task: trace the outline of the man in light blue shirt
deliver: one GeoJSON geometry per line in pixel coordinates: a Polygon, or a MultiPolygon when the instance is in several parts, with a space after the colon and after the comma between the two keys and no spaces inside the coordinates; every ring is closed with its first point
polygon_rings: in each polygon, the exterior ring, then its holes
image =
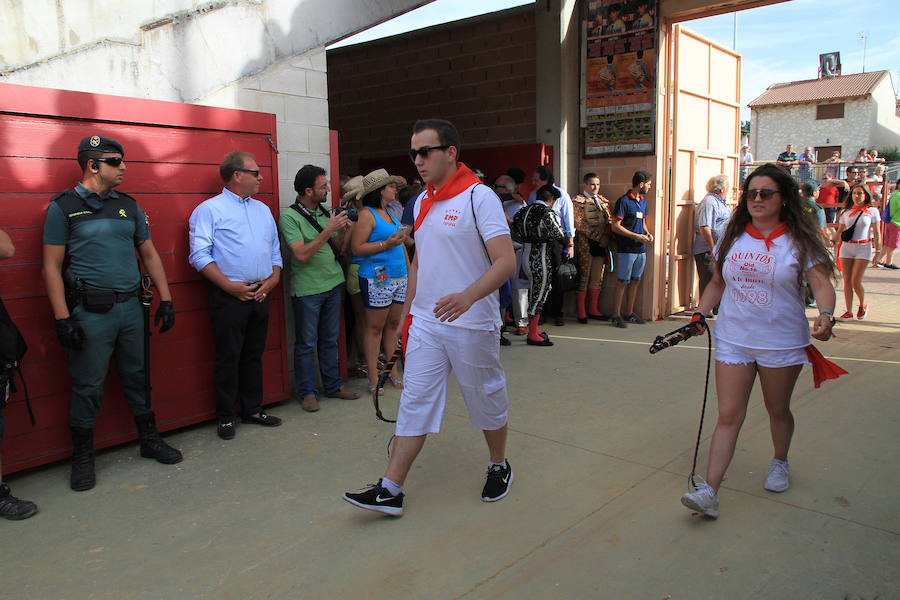
{"type": "Polygon", "coordinates": [[[223,439],[231,439],[235,436],[236,396],[240,396],[243,422],[272,427],[282,424],[280,419],[261,410],[263,379],[261,358],[265,348],[269,314],[269,292],[279,284],[282,262],[277,227],[268,206],[250,197],[256,193],[262,180],[259,167],[251,154],[244,152],[231,152],[225,156],[219,170],[225,186],[221,194],[205,201],[194,210],[190,218],[190,264],[210,282],[209,306],[215,332],[216,352],[214,371],[216,411],[219,422],[217,433],[223,439]]]}
{"type": "MultiPolygon", "coordinates": [[[[561,188],[554,183],[554,176],[550,168],[544,164],[534,170],[532,177],[533,190],[529,195],[529,204],[536,203],[536,191],[545,185],[551,185],[560,192],[560,197],[553,203],[552,210],[559,218],[561,225],[566,237],[566,247],[564,252],[568,259],[574,259],[574,239],[575,233],[573,204],[569,195],[561,188]]],[[[563,293],[552,287],[546,306],[545,311],[548,315],[553,317],[555,326],[561,326],[565,324],[562,310],[563,302],[563,293]]]]}
{"type": "Polygon", "coordinates": [[[715,274],[715,259],[713,252],[716,244],[724,233],[732,213],[725,201],[729,188],[729,179],[727,175],[721,174],[708,179],[706,186],[707,193],[694,210],[694,233],[693,252],[698,278],[700,297],[715,274]]]}

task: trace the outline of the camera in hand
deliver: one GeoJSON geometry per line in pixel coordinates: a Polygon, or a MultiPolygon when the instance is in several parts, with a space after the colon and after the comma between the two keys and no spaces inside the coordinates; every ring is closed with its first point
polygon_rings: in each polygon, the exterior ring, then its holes
{"type": "Polygon", "coordinates": [[[338,206],[333,209],[333,215],[338,215],[344,212],[350,221],[354,222],[358,221],[358,210],[354,208],[346,207],[342,206],[338,206]]]}

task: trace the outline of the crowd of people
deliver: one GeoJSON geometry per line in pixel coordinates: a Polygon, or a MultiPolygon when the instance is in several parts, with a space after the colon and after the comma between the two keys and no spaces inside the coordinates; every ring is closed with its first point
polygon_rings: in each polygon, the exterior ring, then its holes
{"type": "MultiPolygon", "coordinates": [[[[329,180],[323,167],[304,165],[294,176],[295,201],[275,221],[267,205],[254,199],[263,177],[253,155],[230,151],[218,166],[223,192],[197,205],[189,219],[190,264],[209,284],[209,311],[215,335],[214,387],[218,437],[233,440],[238,422],[276,428],[283,420],[262,410],[263,355],[268,327],[270,294],[281,281],[283,252],[291,263],[287,285],[295,321],[294,364],[297,396],[304,411],[318,411],[320,395],[347,400],[360,397],[344,385],[338,359],[341,307],[349,296],[349,353],[354,374],[368,379],[369,392],[377,397],[384,364],[401,339],[406,355],[405,370],[386,379],[402,391],[391,461],[378,484],[343,498],[354,505],[396,516],[402,515],[404,481],[428,434],[440,431],[449,373],[455,371],[473,426],[483,430],[490,458],[482,499],[491,502],[506,496],[514,476],[505,454],[508,402],[500,352],[506,326],[532,346],[553,346],[548,334],[540,329],[542,317],[563,326],[563,294],[573,290],[578,321],[601,320],[617,328],[646,323],[635,311],[635,299],[653,237],[645,218],[652,174],[635,171],[629,189],[613,203],[599,194],[600,177],[589,171],[574,198],[557,185],[548,166],[535,167],[527,200],[519,191],[526,174],[514,166],[487,185],[482,174],[459,161],[460,137],[452,123],[435,119],[416,122],[409,154],[419,178],[411,183],[382,169],[344,180],[341,199],[328,205],[329,180]],[[606,270],[615,270],[616,283],[611,312],[599,310],[606,270]],[[560,272],[578,273],[566,281],[560,272]]],[[[707,485],[685,496],[683,503],[712,517],[718,513],[716,491],[730,459],[754,378],[759,373],[773,425],[775,455],[765,487],[779,492],[787,488],[787,450],[793,425],[788,401],[801,364],[818,362],[811,352],[799,286],[808,290],[807,304],[820,307],[813,336],[827,341],[833,320],[832,246],[844,279],[846,311],[839,319],[853,320],[853,298],[858,298],[857,320],[869,314],[861,279],[868,265],[890,260],[900,236],[900,192],[893,193],[883,245],[871,188],[848,168],[848,180],[798,186],[784,165],[766,164],[749,173],[733,214],[726,201],[731,185],[726,174],[712,177],[695,209],[693,253],[702,296],[692,321],[700,332],[717,313],[717,380],[720,418],[711,445],[707,485]],[[777,327],[761,346],[746,337],[758,310],[780,310],[790,327],[777,327]],[[823,194],[845,192],[833,230],[820,203],[823,194]]],[[[161,333],[175,326],[174,302],[143,212],[135,200],[117,189],[125,175],[124,147],[114,140],[96,135],[82,139],[77,152],[82,181],[52,198],[46,214],[43,241],[44,279],[59,342],[68,350],[72,386],[70,424],[73,447],[70,487],[79,492],[96,485],[93,433],[111,357],[115,357],[127,403],[137,424],[141,456],[174,465],[183,455],[159,436],[145,378],[143,318],[140,297],[150,282],[142,281],[135,249],[161,299],[154,319],[161,333]]],[[[0,516],[26,519],[38,510],[33,503],[15,498],[5,484],[0,485],[0,516]]],[[[0,231],[0,259],[13,255],[12,241],[0,231]]],[[[5,425],[0,411],[0,441],[5,425]]]]}

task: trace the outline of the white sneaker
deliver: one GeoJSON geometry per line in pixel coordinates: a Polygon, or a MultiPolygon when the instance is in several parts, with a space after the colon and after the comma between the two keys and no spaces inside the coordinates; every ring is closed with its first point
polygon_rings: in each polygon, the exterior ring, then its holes
{"type": "Polygon", "coordinates": [[[719,499],[713,488],[703,481],[697,487],[696,491],[685,493],[681,499],[681,503],[686,507],[690,509],[712,518],[717,518],[718,512],[719,499]]]}
{"type": "Polygon", "coordinates": [[[776,459],[772,459],[768,470],[764,488],[769,491],[776,492],[785,492],[789,487],[789,477],[790,471],[788,462],[776,459]]]}

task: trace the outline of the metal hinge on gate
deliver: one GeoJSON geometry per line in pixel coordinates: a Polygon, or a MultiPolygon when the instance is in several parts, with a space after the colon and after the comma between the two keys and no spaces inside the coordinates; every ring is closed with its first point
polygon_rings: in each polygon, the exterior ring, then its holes
{"type": "Polygon", "coordinates": [[[279,151],[275,145],[270,135],[266,135],[266,140],[270,146],[275,152],[277,154],[279,154],[279,151]]]}

